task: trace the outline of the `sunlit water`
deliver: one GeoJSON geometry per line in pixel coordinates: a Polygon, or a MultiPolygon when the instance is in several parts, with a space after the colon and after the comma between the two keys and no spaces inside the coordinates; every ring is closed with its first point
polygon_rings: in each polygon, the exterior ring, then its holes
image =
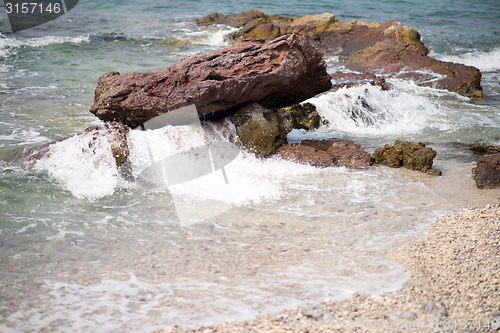
{"type": "MultiPolygon", "coordinates": [[[[50,156],[38,162],[34,170],[24,170],[0,163],[0,332],[74,332],[147,331],[173,325],[193,325],[252,318],[261,313],[277,312],[288,306],[328,298],[343,299],[359,291],[375,292],[397,290],[408,277],[403,268],[383,257],[391,247],[418,234],[439,215],[466,206],[476,206],[499,199],[499,190],[477,190],[471,172],[476,156],[462,148],[461,143],[500,144],[500,67],[498,31],[498,3],[485,1],[486,13],[479,6],[462,13],[463,3],[440,8],[438,3],[422,5],[382,1],[359,3],[357,8],[339,1],[309,5],[301,3],[294,7],[281,4],[237,3],[185,2],[159,6],[146,1],[139,4],[97,1],[79,4],[68,16],[72,22],[61,19],[16,35],[8,34],[4,20],[0,26],[0,90],[0,158],[23,147],[46,142],[76,133],[101,122],[88,112],[98,77],[107,71],[145,71],[172,64],[188,55],[225,46],[224,35],[233,31],[227,27],[198,28],[187,20],[215,11],[236,12],[256,7],[273,14],[301,15],[331,11],[342,20],[361,18],[381,22],[394,17],[418,29],[435,58],[474,65],[481,69],[486,100],[473,103],[454,93],[417,86],[411,82],[391,79],[392,88],[386,92],[369,85],[339,90],[310,100],[329,124],[313,133],[297,130],[289,134],[289,141],[296,142],[306,138],[346,138],[360,143],[370,154],[376,147],[402,139],[424,142],[438,151],[434,166],[443,172],[442,178],[377,165],[365,170],[342,168],[317,169],[273,158],[264,161],[243,153],[225,168],[229,184],[225,184],[221,171],[168,189],[153,186],[137,177],[143,171],[147,144],[154,151],[181,151],[177,138],[193,134],[188,128],[180,137],[176,129],[128,133],[132,156],[127,166],[117,169],[104,138],[93,152],[87,150],[89,137],[79,136],[53,146],[50,156]],[[215,200],[226,207],[222,214],[199,223],[178,219],[178,202],[195,212],[208,200],[215,200]],[[469,28],[455,35],[457,21],[469,28]],[[475,45],[470,36],[483,36],[475,45]]],[[[333,57],[326,57],[330,71],[341,70],[333,57]]]]}

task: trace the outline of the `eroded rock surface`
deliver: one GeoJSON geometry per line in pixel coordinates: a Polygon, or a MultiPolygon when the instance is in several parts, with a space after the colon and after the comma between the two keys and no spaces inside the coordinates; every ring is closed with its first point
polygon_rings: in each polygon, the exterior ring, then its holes
{"type": "Polygon", "coordinates": [[[234,124],[238,138],[238,143],[246,150],[253,153],[259,157],[267,157],[275,153],[283,144],[287,142],[287,135],[293,128],[293,121],[291,115],[280,110],[267,109],[258,103],[252,103],[236,111],[229,119],[234,124]]]}
{"type": "Polygon", "coordinates": [[[397,168],[402,167],[427,173],[437,175],[442,175],[439,170],[432,169],[433,161],[436,155],[436,151],[422,143],[414,143],[406,141],[397,141],[394,145],[387,144],[382,147],[376,149],[372,156],[375,163],[382,164],[391,167],[397,168]]]}
{"type": "Polygon", "coordinates": [[[200,25],[221,24],[241,28],[231,36],[235,41],[244,38],[261,38],[270,40],[286,34],[296,33],[308,37],[316,43],[325,54],[339,56],[341,63],[351,71],[360,72],[364,75],[373,74],[385,74],[395,77],[411,79],[420,85],[449,90],[473,99],[482,98],[481,73],[477,68],[470,66],[437,60],[428,56],[429,50],[421,41],[419,33],[414,29],[402,25],[394,19],[381,24],[359,20],[354,20],[343,22],[336,19],[334,15],[328,13],[298,17],[284,17],[267,15],[255,9],[234,15],[213,14],[195,21],[200,25]]]}
{"type": "Polygon", "coordinates": [[[95,94],[95,99],[90,111],[103,121],[118,121],[133,127],[137,126],[152,118],[169,111],[195,103],[200,117],[222,116],[232,112],[237,108],[252,102],[257,102],[268,108],[283,107],[296,104],[327,90],[332,86],[322,54],[306,37],[295,35],[286,35],[268,42],[261,40],[244,40],[224,49],[190,56],[169,67],[162,68],[146,73],[127,73],[122,75],[117,72],[106,73],[99,79],[95,94]]]}
{"type": "Polygon", "coordinates": [[[127,135],[129,128],[124,124],[116,122],[108,122],[101,126],[93,126],[88,128],[81,133],[44,144],[22,149],[11,154],[4,159],[13,165],[26,169],[30,169],[34,168],[39,160],[50,156],[52,146],[67,139],[77,136],[89,136],[87,148],[92,153],[98,148],[99,142],[104,140],[109,143],[109,149],[111,150],[117,166],[123,165],[127,160],[129,153],[129,149],[127,135]]]}
{"type": "Polygon", "coordinates": [[[477,163],[477,167],[472,170],[476,184],[480,188],[500,188],[500,152],[495,154],[485,155],[480,157],[477,163]]]}
{"type": "Polygon", "coordinates": [[[362,149],[360,145],[348,140],[341,140],[329,139],[327,140],[303,140],[300,144],[292,145],[284,145],[280,150],[281,157],[287,160],[293,161],[298,163],[307,164],[318,167],[343,166],[358,168],[367,168],[373,163],[370,155],[362,149]]]}

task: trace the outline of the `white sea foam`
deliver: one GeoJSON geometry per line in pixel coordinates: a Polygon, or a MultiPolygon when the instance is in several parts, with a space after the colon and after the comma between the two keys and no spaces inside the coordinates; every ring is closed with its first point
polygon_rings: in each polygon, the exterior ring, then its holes
{"type": "Polygon", "coordinates": [[[36,168],[47,170],[50,175],[55,178],[62,184],[64,188],[71,192],[75,197],[90,200],[113,194],[114,190],[122,181],[111,150],[111,139],[104,135],[96,135],[92,132],[83,134],[77,135],[51,145],[49,154],[45,157],[36,163],[36,168]]]}
{"type": "MultiPolygon", "coordinates": [[[[172,187],[168,189],[174,194],[195,200],[202,200],[206,199],[217,200],[233,205],[242,206],[253,203],[261,203],[267,200],[278,200],[282,194],[281,181],[296,174],[304,174],[316,172],[315,168],[305,166],[277,159],[270,159],[265,161],[258,159],[252,155],[241,152],[237,158],[226,166],[225,170],[228,178],[228,184],[225,184],[221,170],[216,172],[172,187]]],[[[139,175],[142,170],[151,164],[151,154],[156,162],[157,161],[186,149],[204,144],[199,131],[192,128],[167,126],[161,129],[152,131],[131,131],[129,135],[130,149],[130,160],[132,164],[132,169],[135,176],[139,175]]]]}
{"type": "Polygon", "coordinates": [[[226,36],[239,30],[238,28],[231,27],[223,25],[216,25],[208,30],[186,31],[187,35],[191,37],[195,37],[193,40],[194,43],[200,45],[206,45],[216,47],[223,47],[228,45],[228,41],[226,40],[226,36]]]}
{"type": "Polygon", "coordinates": [[[36,38],[0,38],[0,58],[4,58],[12,54],[15,54],[19,48],[24,47],[30,47],[37,48],[46,46],[54,44],[71,43],[77,44],[84,43],[89,43],[90,41],[89,35],[84,36],[75,37],[59,36],[47,36],[36,38]]]}
{"type": "MultiPolygon", "coordinates": [[[[10,130],[11,127],[14,127],[14,125],[4,122],[0,122],[0,130],[5,134],[0,134],[0,142],[6,141],[8,146],[14,142],[17,144],[22,145],[30,143],[37,143],[44,142],[49,140],[48,138],[40,134],[40,132],[35,129],[31,127],[20,126],[18,125],[14,128],[10,130]],[[9,135],[6,133],[10,131],[9,135]]],[[[0,146],[4,146],[1,142],[0,146]]]]}
{"type": "Polygon", "coordinates": [[[500,48],[495,48],[487,52],[474,51],[456,55],[451,55],[433,54],[434,57],[440,60],[461,63],[468,65],[473,66],[477,68],[483,72],[494,72],[500,70],[500,48]]]}
{"type": "MultiPolygon", "coordinates": [[[[218,200],[227,204],[239,206],[262,203],[266,201],[279,199],[283,193],[283,182],[299,174],[308,174],[318,172],[315,168],[277,159],[261,160],[252,155],[241,152],[237,158],[225,167],[229,184],[226,184],[220,171],[168,188],[173,194],[191,201],[204,200],[218,200]]],[[[78,198],[93,200],[113,193],[118,187],[131,185],[121,175],[111,151],[111,139],[102,134],[83,133],[52,145],[49,154],[36,163],[36,168],[47,170],[51,176],[57,179],[63,187],[78,198]]],[[[128,159],[132,176],[137,179],[142,171],[154,162],[158,161],[193,147],[204,145],[206,140],[200,130],[186,126],[167,126],[161,129],[144,131],[135,130],[129,131],[128,138],[130,153],[128,159]]],[[[155,187],[153,183],[142,186],[155,187]]]]}
{"type": "MultiPolygon", "coordinates": [[[[373,273],[359,268],[350,258],[338,256],[336,263],[345,270],[344,276],[328,277],[316,273],[318,267],[314,263],[306,262],[300,265],[292,266],[283,272],[274,272],[266,283],[255,277],[248,277],[234,285],[232,277],[220,276],[219,280],[209,282],[192,278],[188,276],[166,282],[150,281],[139,278],[134,274],[130,274],[128,279],[116,279],[105,277],[98,283],[84,285],[76,283],[44,281],[42,288],[50,293],[50,298],[45,301],[43,313],[25,303],[21,304],[21,310],[4,318],[4,322],[33,331],[49,327],[55,332],[77,332],[86,331],[99,332],[122,331],[137,332],[152,331],[173,325],[188,326],[214,324],[218,322],[242,321],[251,319],[262,313],[274,313],[286,307],[299,305],[301,297],[318,302],[325,295],[341,300],[350,297],[353,291],[353,280],[367,280],[361,285],[357,285],[357,291],[369,290],[377,292],[398,290],[408,275],[400,265],[380,261],[376,261],[379,272],[373,273]],[[295,285],[291,290],[289,284],[295,285]]],[[[0,323],[0,328],[7,328],[0,323]]]]}
{"type": "Polygon", "coordinates": [[[318,111],[322,117],[329,121],[329,130],[338,130],[351,135],[376,136],[397,135],[404,135],[416,133],[427,127],[432,126],[445,130],[449,126],[438,118],[441,112],[438,104],[426,97],[408,93],[395,88],[384,92],[378,87],[367,84],[361,86],[349,88],[342,88],[334,92],[330,92],[308,100],[316,106],[318,111]]]}

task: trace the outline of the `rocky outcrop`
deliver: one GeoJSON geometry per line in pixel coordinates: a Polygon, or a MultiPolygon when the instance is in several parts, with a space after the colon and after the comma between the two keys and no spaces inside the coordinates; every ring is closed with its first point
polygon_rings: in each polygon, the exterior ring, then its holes
{"type": "Polygon", "coordinates": [[[474,99],[483,97],[480,83],[481,75],[477,68],[449,62],[439,61],[428,56],[429,51],[425,45],[421,42],[419,33],[414,29],[402,25],[398,22],[391,20],[381,24],[358,20],[341,22],[331,14],[308,15],[301,17],[283,17],[266,15],[255,9],[250,11],[233,15],[213,14],[195,21],[200,25],[221,24],[241,28],[231,36],[235,41],[244,38],[263,38],[269,40],[287,34],[293,33],[307,36],[317,44],[326,54],[339,56],[341,63],[350,70],[367,74],[388,74],[395,77],[412,79],[419,85],[449,90],[474,99]]]}
{"type": "Polygon", "coordinates": [[[106,73],[99,79],[95,94],[95,99],[90,111],[104,121],[118,121],[132,127],[137,126],[152,118],[169,111],[195,103],[200,117],[223,116],[248,103],[257,102],[268,108],[289,106],[328,90],[331,86],[330,77],[327,73],[323,55],[306,37],[295,35],[287,35],[268,42],[261,40],[244,40],[224,49],[190,56],[169,67],[159,69],[146,73],[129,73],[121,75],[117,72],[106,73]]]}
{"type": "MultiPolygon", "coordinates": [[[[108,122],[101,126],[95,126],[87,128],[84,132],[75,135],[78,136],[91,136],[88,143],[88,149],[91,150],[95,149],[101,139],[107,140],[112,153],[115,159],[117,167],[123,165],[127,160],[129,153],[127,135],[129,128],[121,123],[113,122],[108,122]]],[[[13,165],[26,169],[31,169],[35,167],[37,162],[41,159],[49,156],[51,152],[51,148],[54,144],[69,139],[67,138],[63,138],[58,140],[28,148],[24,148],[11,154],[5,158],[5,161],[13,165]]]]}
{"type": "Polygon", "coordinates": [[[482,188],[487,188],[491,189],[496,188],[500,188],[500,152],[495,154],[485,155],[479,158],[477,163],[477,167],[472,170],[477,187],[482,188]]]}
{"type": "Polygon", "coordinates": [[[281,110],[276,110],[268,109],[257,103],[252,103],[240,109],[230,116],[230,121],[234,124],[238,138],[238,142],[244,150],[254,153],[258,157],[267,157],[275,153],[283,144],[287,142],[287,135],[293,128],[293,120],[291,114],[285,112],[281,110]]]}
{"type": "Polygon", "coordinates": [[[348,140],[343,140],[329,139],[327,140],[303,140],[300,144],[292,145],[285,145],[281,147],[280,154],[282,158],[288,160],[303,164],[307,164],[318,167],[344,166],[358,168],[367,168],[373,163],[370,155],[362,149],[360,145],[348,140]]]}
{"type": "Polygon", "coordinates": [[[441,175],[441,171],[432,169],[433,161],[436,155],[436,151],[422,143],[414,143],[406,141],[396,141],[395,145],[389,145],[387,144],[375,150],[375,151],[372,155],[374,162],[380,164],[395,168],[403,167],[435,175],[441,175]]]}

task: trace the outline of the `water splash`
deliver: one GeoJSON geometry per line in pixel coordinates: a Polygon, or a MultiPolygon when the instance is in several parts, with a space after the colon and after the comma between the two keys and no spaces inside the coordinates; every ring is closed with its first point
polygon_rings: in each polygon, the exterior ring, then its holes
{"type": "Polygon", "coordinates": [[[407,135],[421,131],[426,127],[435,126],[445,131],[448,126],[439,119],[442,113],[438,104],[427,97],[407,93],[397,89],[383,91],[378,87],[366,84],[361,86],[349,88],[342,88],[334,92],[330,92],[308,100],[316,106],[320,115],[330,123],[327,130],[339,130],[350,135],[367,136],[373,137],[407,135]]]}
{"type": "Polygon", "coordinates": [[[461,54],[451,55],[439,54],[435,54],[432,56],[440,60],[453,62],[465,64],[470,66],[474,66],[483,72],[493,72],[500,71],[500,48],[497,47],[489,51],[477,51],[477,50],[461,54]]]}

